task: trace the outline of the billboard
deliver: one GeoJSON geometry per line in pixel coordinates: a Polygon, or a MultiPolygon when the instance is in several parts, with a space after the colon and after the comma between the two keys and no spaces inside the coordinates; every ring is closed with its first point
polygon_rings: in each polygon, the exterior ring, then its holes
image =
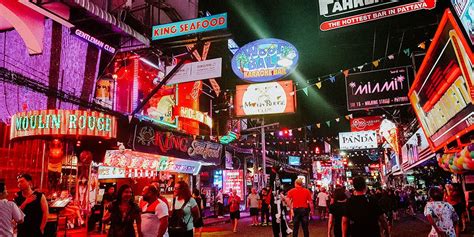
{"type": "Polygon", "coordinates": [[[382,116],[365,116],[367,117],[351,118],[350,121],[351,132],[363,131],[367,131],[371,130],[375,131],[380,129],[380,125],[382,120],[382,116]]]}
{"type": "Polygon", "coordinates": [[[429,149],[429,144],[427,139],[421,128],[419,128],[407,141],[402,147],[401,152],[402,161],[402,165],[410,165],[416,163],[416,162],[433,154],[429,149]]]}
{"type": "MultiPolygon", "coordinates": [[[[167,85],[196,81],[200,80],[216,78],[217,77],[221,77],[222,69],[222,58],[212,59],[208,60],[189,63],[185,64],[167,81],[167,85]]],[[[166,67],[167,75],[176,65],[166,67]]]]}
{"type": "Polygon", "coordinates": [[[474,45],[474,0],[451,0],[454,10],[460,21],[468,40],[469,42],[470,40],[471,45],[474,45]]]}
{"type": "Polygon", "coordinates": [[[346,77],[346,85],[347,105],[349,111],[362,110],[385,107],[397,106],[409,104],[408,96],[409,84],[408,67],[401,67],[397,68],[394,68],[351,74],[346,77]]]}
{"type": "Polygon", "coordinates": [[[425,58],[416,76],[408,95],[418,119],[428,139],[432,151],[437,151],[456,139],[458,137],[470,132],[474,129],[473,80],[473,61],[474,57],[469,47],[467,42],[463,37],[462,32],[450,11],[446,10],[438,28],[425,58]]]}
{"type": "Polygon", "coordinates": [[[344,0],[319,0],[319,11],[320,19],[324,19],[320,26],[320,31],[326,31],[341,28],[369,22],[416,11],[425,9],[430,10],[436,8],[436,0],[407,0],[403,1],[383,0],[368,0],[364,1],[344,0]]]}
{"type": "Polygon", "coordinates": [[[377,148],[377,139],[376,132],[374,131],[362,131],[358,132],[343,132],[339,133],[339,140],[340,150],[349,150],[364,149],[368,149],[377,148]]]}
{"type": "Polygon", "coordinates": [[[223,170],[223,192],[227,194],[230,193],[230,190],[236,190],[237,194],[239,197],[243,197],[244,180],[243,177],[243,170],[223,170]]]}
{"type": "Polygon", "coordinates": [[[216,30],[223,29],[227,28],[227,13],[223,13],[221,14],[215,15],[183,21],[160,25],[153,26],[152,31],[152,40],[157,40],[186,35],[191,34],[216,30]]]}
{"type": "Polygon", "coordinates": [[[288,76],[296,67],[298,62],[299,56],[297,49],[290,43],[279,39],[268,38],[255,41],[247,44],[240,48],[234,55],[231,62],[232,69],[237,76],[243,80],[250,82],[266,82],[276,80],[288,76]]]}
{"type": "Polygon", "coordinates": [[[235,107],[236,116],[266,115],[267,114],[294,113],[296,106],[296,98],[295,98],[293,82],[291,81],[279,81],[277,82],[261,83],[257,84],[241,85],[236,86],[235,107]]]}

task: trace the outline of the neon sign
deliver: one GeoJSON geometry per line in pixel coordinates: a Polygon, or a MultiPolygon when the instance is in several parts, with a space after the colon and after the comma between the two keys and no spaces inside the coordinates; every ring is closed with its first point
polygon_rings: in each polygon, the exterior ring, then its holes
{"type": "Polygon", "coordinates": [[[197,121],[206,125],[211,128],[212,128],[213,122],[212,118],[208,115],[207,114],[200,111],[195,110],[190,108],[184,107],[180,107],[180,111],[179,116],[185,118],[197,121]]]}
{"type": "Polygon", "coordinates": [[[10,140],[18,137],[66,135],[77,136],[95,136],[107,138],[115,138],[117,131],[117,125],[115,117],[99,112],[93,111],[71,110],[39,110],[35,111],[22,112],[14,115],[11,120],[10,140]]]}
{"type": "Polygon", "coordinates": [[[230,131],[227,135],[222,136],[219,138],[219,142],[222,144],[228,144],[234,141],[238,138],[238,134],[230,131]]]}
{"type": "Polygon", "coordinates": [[[113,47],[94,37],[78,29],[73,30],[74,34],[75,35],[85,40],[90,43],[94,44],[95,45],[101,49],[103,49],[107,52],[113,54],[116,52],[116,49],[113,47]]]}
{"type": "Polygon", "coordinates": [[[266,82],[276,80],[287,76],[296,68],[299,57],[297,49],[290,43],[279,39],[268,38],[270,39],[263,39],[252,42],[242,47],[237,51],[232,59],[231,65],[234,72],[239,78],[249,82],[266,82]]]}
{"type": "Polygon", "coordinates": [[[216,30],[223,29],[227,28],[227,13],[221,13],[223,14],[214,15],[206,17],[177,22],[161,25],[153,26],[152,33],[152,40],[156,40],[174,37],[191,34],[210,31],[216,30]]]}

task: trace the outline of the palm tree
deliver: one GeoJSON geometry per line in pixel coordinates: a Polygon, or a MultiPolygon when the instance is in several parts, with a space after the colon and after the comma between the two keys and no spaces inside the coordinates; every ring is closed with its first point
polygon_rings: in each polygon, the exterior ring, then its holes
{"type": "Polygon", "coordinates": [[[240,53],[237,57],[237,59],[239,66],[241,72],[244,73],[244,65],[248,63],[249,61],[248,57],[243,53],[240,53]]]}
{"type": "Polygon", "coordinates": [[[356,86],[356,83],[354,82],[350,82],[349,84],[350,88],[351,86],[352,94],[354,94],[353,90],[356,86]]]}
{"type": "Polygon", "coordinates": [[[399,76],[395,79],[398,83],[399,81],[401,85],[401,89],[403,89],[403,82],[405,79],[406,78],[402,75],[399,76]]]}

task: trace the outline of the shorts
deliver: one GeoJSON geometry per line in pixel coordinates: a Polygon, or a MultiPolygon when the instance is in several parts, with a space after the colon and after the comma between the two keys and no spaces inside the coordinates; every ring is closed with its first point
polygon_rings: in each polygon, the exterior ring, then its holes
{"type": "Polygon", "coordinates": [[[258,212],[258,208],[250,208],[250,216],[258,216],[259,210],[258,212]]]}
{"type": "Polygon", "coordinates": [[[232,220],[236,219],[240,219],[240,211],[235,211],[237,212],[230,212],[230,219],[232,220]]]}

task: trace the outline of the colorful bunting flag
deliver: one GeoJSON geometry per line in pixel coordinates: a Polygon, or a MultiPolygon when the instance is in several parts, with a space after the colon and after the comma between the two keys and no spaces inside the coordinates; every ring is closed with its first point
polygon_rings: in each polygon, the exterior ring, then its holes
{"type": "Polygon", "coordinates": [[[358,71],[362,71],[362,70],[364,66],[365,65],[361,65],[361,66],[356,67],[360,70],[358,71]]]}
{"type": "Polygon", "coordinates": [[[320,125],[322,124],[318,123],[315,125],[319,128],[322,126],[320,125]]]}
{"type": "Polygon", "coordinates": [[[335,76],[330,75],[329,81],[330,80],[333,84],[335,82],[336,78],[335,76]]]}
{"type": "Polygon", "coordinates": [[[296,130],[301,131],[302,131],[302,128],[301,127],[296,130]]]}
{"type": "Polygon", "coordinates": [[[344,76],[347,77],[349,73],[349,69],[348,71],[347,69],[343,71],[344,76]]]}
{"type": "Polygon", "coordinates": [[[337,118],[335,119],[337,123],[338,122],[340,121],[340,118],[337,118]]]}
{"type": "Polygon", "coordinates": [[[310,125],[306,126],[306,127],[310,132],[312,130],[312,126],[310,125]]]}
{"type": "Polygon", "coordinates": [[[417,46],[422,49],[425,49],[426,47],[426,43],[424,42],[421,43],[417,46]]]}
{"type": "Polygon", "coordinates": [[[375,66],[373,67],[378,67],[379,66],[379,62],[381,61],[378,60],[376,60],[371,63],[375,66]]]}
{"type": "Polygon", "coordinates": [[[331,121],[326,121],[327,126],[330,127],[330,125],[331,121]]]}
{"type": "Polygon", "coordinates": [[[273,136],[274,136],[274,132],[269,133],[273,136]]]}
{"type": "Polygon", "coordinates": [[[390,55],[388,55],[388,59],[392,60],[396,57],[392,54],[390,55]]]}
{"type": "Polygon", "coordinates": [[[318,82],[314,84],[319,88],[317,89],[321,89],[322,85],[322,83],[320,82],[318,82]]]}
{"type": "Polygon", "coordinates": [[[303,91],[307,97],[308,95],[308,87],[304,87],[306,88],[303,88],[303,91]]]}
{"type": "Polygon", "coordinates": [[[404,49],[403,52],[408,56],[410,56],[410,49],[408,48],[406,49],[404,49]]]}

